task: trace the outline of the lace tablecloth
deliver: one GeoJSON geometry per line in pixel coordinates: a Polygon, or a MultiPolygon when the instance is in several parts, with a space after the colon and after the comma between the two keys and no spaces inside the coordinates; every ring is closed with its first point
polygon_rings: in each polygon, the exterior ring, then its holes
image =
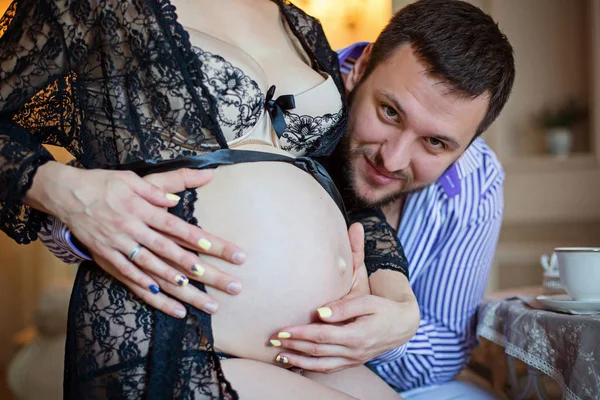
{"type": "Polygon", "coordinates": [[[577,400],[600,399],[600,315],[571,315],[532,308],[521,299],[510,299],[484,302],[479,309],[477,331],[478,335],[504,347],[506,354],[522,361],[528,365],[557,381],[562,388],[564,398],[577,400]]]}

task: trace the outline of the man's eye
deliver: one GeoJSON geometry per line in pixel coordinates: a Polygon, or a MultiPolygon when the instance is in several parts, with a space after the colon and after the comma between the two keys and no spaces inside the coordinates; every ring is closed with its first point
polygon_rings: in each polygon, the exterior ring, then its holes
{"type": "Polygon", "coordinates": [[[436,149],[441,149],[445,148],[445,144],[441,140],[431,137],[429,138],[427,138],[427,140],[432,147],[436,149]]]}
{"type": "Polygon", "coordinates": [[[383,109],[386,116],[390,118],[394,119],[398,117],[398,113],[396,110],[389,106],[385,105],[383,105],[383,109]]]}

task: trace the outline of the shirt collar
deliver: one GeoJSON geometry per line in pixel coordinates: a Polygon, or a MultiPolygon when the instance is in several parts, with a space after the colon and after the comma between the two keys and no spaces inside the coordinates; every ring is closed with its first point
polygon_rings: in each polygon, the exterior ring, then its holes
{"type": "Polygon", "coordinates": [[[345,48],[341,49],[337,51],[340,67],[342,74],[348,74],[352,68],[357,59],[361,56],[363,52],[366,47],[370,42],[357,42],[345,48]]]}
{"type": "Polygon", "coordinates": [[[481,138],[476,138],[469,146],[465,152],[460,157],[455,164],[457,169],[458,175],[460,179],[464,179],[467,176],[480,168],[483,162],[481,151],[477,151],[477,148],[482,140],[481,138]]]}

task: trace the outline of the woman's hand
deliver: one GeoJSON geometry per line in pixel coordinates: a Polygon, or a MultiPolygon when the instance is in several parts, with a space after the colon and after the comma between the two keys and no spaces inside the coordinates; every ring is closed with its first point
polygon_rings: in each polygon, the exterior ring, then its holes
{"type": "Polygon", "coordinates": [[[412,337],[418,328],[420,319],[418,305],[406,277],[397,271],[379,270],[368,278],[364,262],[364,232],[360,224],[353,224],[349,231],[354,267],[354,281],[351,292],[339,300],[329,303],[318,309],[318,315],[321,322],[300,326],[284,327],[272,337],[270,343],[275,346],[285,348],[278,356],[280,360],[286,360],[285,368],[291,366],[305,370],[323,373],[330,373],[361,365],[386,351],[400,347],[412,337]]]}
{"type": "Polygon", "coordinates": [[[245,262],[245,254],[240,248],[231,243],[210,234],[169,213],[166,209],[177,205],[179,198],[171,193],[199,187],[208,183],[212,177],[212,171],[186,169],[150,175],[143,179],[130,171],[84,170],[53,162],[49,162],[38,169],[32,186],[24,200],[28,205],[54,215],[67,224],[75,236],[88,248],[94,259],[105,271],[121,281],[150,305],[176,317],[183,317],[186,309],[179,303],[159,292],[164,291],[193,306],[211,313],[215,312],[218,306],[216,301],[188,283],[188,277],[231,294],[238,294],[241,290],[241,284],[238,279],[221,271],[201,260],[194,252],[198,251],[238,264],[245,262]]]}

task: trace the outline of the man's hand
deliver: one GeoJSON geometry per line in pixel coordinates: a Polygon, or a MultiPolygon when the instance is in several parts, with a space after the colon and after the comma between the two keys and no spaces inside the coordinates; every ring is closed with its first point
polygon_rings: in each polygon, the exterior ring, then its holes
{"type": "Polygon", "coordinates": [[[330,373],[363,364],[374,357],[405,343],[414,335],[419,324],[419,312],[417,304],[406,277],[396,272],[388,271],[378,271],[371,276],[371,282],[382,283],[388,287],[393,285],[399,296],[394,296],[394,300],[369,294],[369,281],[364,264],[364,232],[361,224],[354,224],[349,231],[354,267],[354,281],[350,293],[341,299],[325,305],[317,311],[321,322],[302,326],[285,327],[271,338],[270,344],[293,351],[282,351],[279,355],[287,359],[289,365],[303,369],[317,372],[330,373]]]}

